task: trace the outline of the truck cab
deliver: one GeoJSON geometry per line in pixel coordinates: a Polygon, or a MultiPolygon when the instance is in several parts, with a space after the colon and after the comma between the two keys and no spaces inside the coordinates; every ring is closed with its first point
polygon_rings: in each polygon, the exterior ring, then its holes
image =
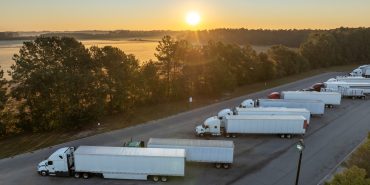
{"type": "Polygon", "coordinates": [[[243,101],[239,106],[241,108],[250,108],[255,107],[255,102],[251,99],[247,99],[243,101]]]}
{"type": "Polygon", "coordinates": [[[60,176],[70,176],[73,170],[73,157],[74,147],[65,147],[59,149],[52,154],[48,159],[44,160],[38,164],[37,169],[38,173],[43,176],[51,175],[60,176]]]}
{"type": "Polygon", "coordinates": [[[216,116],[212,117],[211,117],[207,119],[206,119],[202,125],[198,125],[195,130],[197,135],[199,136],[203,136],[207,134],[214,135],[218,136],[221,135],[221,120],[216,116]]]}

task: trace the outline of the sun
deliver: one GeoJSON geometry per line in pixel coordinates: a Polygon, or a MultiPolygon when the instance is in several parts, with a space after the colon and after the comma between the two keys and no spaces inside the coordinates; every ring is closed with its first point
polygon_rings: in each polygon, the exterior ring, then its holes
{"type": "Polygon", "coordinates": [[[200,15],[196,12],[192,11],[193,12],[188,12],[186,16],[186,21],[189,25],[193,26],[198,25],[201,19],[200,15]]]}

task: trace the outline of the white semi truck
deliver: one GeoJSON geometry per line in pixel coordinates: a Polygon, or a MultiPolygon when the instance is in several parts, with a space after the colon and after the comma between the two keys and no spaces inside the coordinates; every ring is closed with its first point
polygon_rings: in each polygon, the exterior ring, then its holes
{"type": "Polygon", "coordinates": [[[242,108],[236,107],[233,112],[230,109],[226,109],[222,110],[218,113],[219,118],[224,115],[224,116],[229,115],[299,115],[303,116],[307,121],[309,125],[310,122],[310,118],[311,116],[310,111],[304,108],[295,108],[275,107],[260,107],[246,108],[242,108]],[[232,112],[232,114],[227,113],[232,112]]]}
{"type": "Polygon", "coordinates": [[[370,78],[366,78],[361,76],[337,76],[336,78],[332,78],[327,80],[327,82],[334,82],[339,81],[344,82],[361,83],[370,83],[370,78]]]}
{"type": "Polygon", "coordinates": [[[367,78],[370,77],[370,65],[361,65],[363,66],[359,66],[356,70],[355,68],[350,74],[352,76],[362,76],[367,78]]]}
{"type": "Polygon", "coordinates": [[[210,135],[215,136],[222,136],[224,133],[226,137],[236,137],[237,134],[276,134],[283,138],[285,137],[290,138],[294,135],[301,135],[305,134],[308,125],[307,121],[303,116],[293,115],[230,115],[232,116],[227,115],[221,120],[216,116],[206,119],[203,124],[196,127],[195,131],[198,136],[210,135]],[[224,128],[221,128],[221,125],[224,125],[224,128]]]}
{"type": "Polygon", "coordinates": [[[150,138],[148,144],[147,142],[147,147],[152,148],[172,148],[185,149],[186,157],[186,161],[192,162],[209,163],[215,164],[216,169],[222,167],[226,169],[230,167],[233,162],[234,148],[234,144],[232,141],[214,140],[204,140],[190,139],[156,138],[150,138]]]}
{"type": "Polygon", "coordinates": [[[334,81],[328,81],[323,83],[324,84],[324,88],[336,90],[339,90],[340,88],[353,89],[358,89],[363,90],[364,94],[370,94],[370,82],[368,83],[352,82],[334,81]]]}
{"type": "Polygon", "coordinates": [[[336,92],[326,92],[306,91],[282,91],[281,94],[281,99],[290,99],[297,100],[295,99],[310,100],[320,100],[324,102],[327,107],[331,108],[335,105],[340,105],[341,101],[341,94],[336,92]]]}
{"type": "Polygon", "coordinates": [[[146,180],[150,178],[154,181],[167,181],[169,176],[184,176],[185,172],[185,149],[144,148],[116,147],[94,146],[81,146],[76,149],[73,147],[67,147],[59,149],[51,155],[48,159],[43,161],[38,164],[37,169],[38,173],[43,176],[52,175],[56,175],[73,176],[77,178],[81,176],[86,179],[91,175],[98,175],[104,178],[117,179],[127,179],[146,180]]]}
{"type": "Polygon", "coordinates": [[[312,115],[323,115],[325,111],[325,103],[320,100],[296,100],[276,99],[259,99],[255,101],[251,99],[246,99],[241,103],[239,107],[243,108],[258,107],[275,107],[296,108],[302,108],[306,109],[311,112],[309,113],[312,115]]]}

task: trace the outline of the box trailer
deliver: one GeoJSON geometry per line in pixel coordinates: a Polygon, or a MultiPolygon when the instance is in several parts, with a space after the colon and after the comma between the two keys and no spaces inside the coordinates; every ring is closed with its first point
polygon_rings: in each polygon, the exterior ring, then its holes
{"type": "Polygon", "coordinates": [[[277,107],[296,108],[304,108],[310,111],[311,115],[323,115],[325,110],[325,105],[323,101],[319,100],[297,100],[277,99],[258,99],[256,102],[256,104],[260,107],[277,107]]]}
{"type": "Polygon", "coordinates": [[[58,150],[54,153],[46,160],[41,162],[38,166],[38,171],[42,176],[51,175],[58,175],[58,173],[64,173],[78,178],[81,176],[86,179],[91,175],[98,175],[104,178],[119,179],[126,179],[147,180],[149,176],[155,181],[167,181],[168,176],[184,176],[185,172],[185,149],[179,149],[147,148],[115,147],[95,146],[80,146],[75,150],[71,147],[58,150]]]}
{"type": "Polygon", "coordinates": [[[344,82],[361,83],[370,83],[370,78],[366,78],[361,76],[337,76],[334,80],[334,78],[327,80],[327,82],[334,82],[339,81],[344,82]]]}
{"type": "Polygon", "coordinates": [[[275,107],[264,107],[244,108],[240,108],[236,107],[234,111],[234,115],[300,115],[304,117],[307,121],[309,125],[310,121],[310,117],[311,117],[310,111],[304,108],[295,108],[275,107]]]}
{"type": "Polygon", "coordinates": [[[370,94],[370,83],[351,82],[334,81],[330,81],[332,82],[324,82],[324,88],[331,89],[336,90],[334,91],[338,91],[341,89],[339,88],[352,89],[357,89],[362,90],[364,94],[370,94]]]}
{"type": "Polygon", "coordinates": [[[282,91],[281,94],[281,98],[284,99],[296,99],[315,100],[320,100],[324,102],[324,103],[327,107],[331,108],[335,105],[340,105],[341,101],[341,94],[336,92],[326,92],[306,91],[282,91]]]}
{"type": "Polygon", "coordinates": [[[341,94],[343,98],[344,97],[349,97],[353,99],[358,98],[365,99],[366,97],[366,96],[363,89],[359,89],[343,87],[339,87],[335,89],[333,88],[321,88],[321,92],[337,92],[341,94]]]}
{"type": "Polygon", "coordinates": [[[152,148],[176,148],[185,149],[186,157],[186,161],[192,162],[209,163],[214,163],[216,168],[220,168],[222,167],[226,169],[230,167],[233,162],[234,148],[234,144],[232,141],[216,140],[204,140],[190,139],[156,138],[150,138],[148,144],[147,142],[147,147],[152,148]]]}
{"type": "Polygon", "coordinates": [[[291,138],[292,135],[301,135],[305,134],[308,124],[306,120],[303,116],[297,115],[234,115],[230,116],[226,116],[220,121],[216,115],[211,122],[204,122],[203,124],[196,127],[196,131],[197,135],[202,136],[206,134],[215,135],[220,135],[224,133],[226,137],[236,137],[237,134],[275,134],[279,135],[283,138],[284,137],[291,138]],[[221,129],[221,122],[225,125],[224,130],[221,129]]]}

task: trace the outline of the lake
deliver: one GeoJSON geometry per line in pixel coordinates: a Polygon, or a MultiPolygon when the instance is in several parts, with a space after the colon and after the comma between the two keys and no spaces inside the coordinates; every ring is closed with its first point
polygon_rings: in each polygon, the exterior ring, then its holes
{"type": "MultiPolygon", "coordinates": [[[[81,42],[87,47],[95,46],[102,47],[107,46],[111,46],[119,48],[127,54],[134,54],[141,62],[146,61],[150,59],[155,59],[154,55],[156,46],[158,45],[158,41],[152,40],[154,41],[142,41],[120,40],[119,41],[113,40],[82,40],[81,42]]],[[[20,40],[15,41],[0,41],[0,67],[4,70],[5,74],[4,75],[8,80],[10,76],[5,72],[11,68],[9,67],[14,63],[12,59],[13,55],[18,52],[23,43],[24,42],[20,40]]],[[[257,52],[266,51],[270,46],[252,46],[257,52]]]]}

